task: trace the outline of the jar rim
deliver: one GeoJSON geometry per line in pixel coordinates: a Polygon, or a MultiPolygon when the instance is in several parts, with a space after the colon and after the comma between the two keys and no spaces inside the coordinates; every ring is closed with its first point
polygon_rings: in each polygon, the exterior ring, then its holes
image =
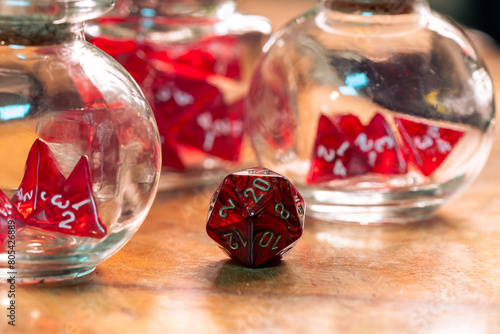
{"type": "Polygon", "coordinates": [[[114,5],[115,0],[21,0],[0,0],[0,23],[7,24],[25,24],[28,22],[51,22],[55,24],[83,22],[101,16],[111,10],[114,5]]]}
{"type": "Polygon", "coordinates": [[[319,0],[320,5],[329,9],[348,12],[368,12],[376,14],[409,14],[415,12],[416,8],[426,3],[427,0],[319,0]]]}

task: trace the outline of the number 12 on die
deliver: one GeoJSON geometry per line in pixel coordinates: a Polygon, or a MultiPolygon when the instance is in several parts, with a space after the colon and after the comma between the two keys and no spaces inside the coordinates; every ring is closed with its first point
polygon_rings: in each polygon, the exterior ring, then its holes
{"type": "MultiPolygon", "coordinates": [[[[281,234],[277,234],[273,231],[265,231],[258,239],[258,245],[262,248],[266,248],[270,246],[270,250],[277,250],[279,247],[279,242],[283,236],[281,234]]],[[[234,232],[229,232],[222,235],[227,240],[227,244],[232,250],[236,250],[241,247],[245,247],[249,244],[247,241],[237,229],[235,229],[234,232]]]]}

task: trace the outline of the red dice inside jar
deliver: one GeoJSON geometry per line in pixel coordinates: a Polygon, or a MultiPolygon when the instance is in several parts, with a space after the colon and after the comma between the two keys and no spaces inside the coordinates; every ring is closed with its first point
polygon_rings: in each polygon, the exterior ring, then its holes
{"type": "MultiPolygon", "coordinates": [[[[175,175],[178,183],[187,185],[207,177],[215,177],[214,171],[223,171],[229,168],[234,169],[241,160],[243,132],[244,102],[253,65],[264,41],[270,32],[270,26],[265,18],[238,14],[234,6],[235,1],[217,1],[211,0],[196,5],[185,1],[175,1],[155,6],[136,1],[127,9],[124,17],[118,9],[115,14],[99,20],[97,25],[90,29],[92,43],[113,57],[127,69],[138,83],[149,101],[157,121],[161,137],[164,174],[175,175]]],[[[160,188],[173,187],[174,178],[163,177],[160,188]]]]}
{"type": "Polygon", "coordinates": [[[219,186],[211,199],[207,221],[207,233],[230,257],[250,267],[258,267],[281,259],[295,244],[302,235],[305,211],[305,203],[302,197],[292,184],[283,176],[264,168],[251,168],[227,176],[219,186]]]}
{"type": "Polygon", "coordinates": [[[20,2],[1,1],[0,66],[0,219],[0,259],[0,279],[11,279],[15,273],[15,281],[25,283],[52,282],[75,279],[89,274],[101,263],[123,247],[142,224],[153,202],[159,183],[161,163],[159,135],[154,117],[146,99],[133,79],[117,62],[86,41],[84,37],[84,21],[96,18],[111,8],[113,2],[105,1],[80,2],[56,1],[44,2],[27,0],[20,2]]]}
{"type": "Polygon", "coordinates": [[[259,164],[267,166],[290,179],[306,199],[310,216],[324,221],[369,224],[405,223],[427,219],[433,216],[442,205],[454,198],[474,180],[486,162],[492,145],[495,121],[494,91],[492,81],[479,55],[461,29],[432,12],[427,0],[319,0],[315,7],[299,16],[274,34],[266,46],[255,70],[248,96],[246,129],[259,164]]]}

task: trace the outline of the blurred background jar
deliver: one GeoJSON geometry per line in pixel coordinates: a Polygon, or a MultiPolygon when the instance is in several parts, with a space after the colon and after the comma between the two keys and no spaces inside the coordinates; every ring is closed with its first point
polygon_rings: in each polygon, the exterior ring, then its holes
{"type": "Polygon", "coordinates": [[[111,9],[113,1],[48,1],[42,0],[14,1],[0,0],[0,159],[0,236],[1,256],[0,277],[15,275],[17,281],[29,282],[52,281],[76,278],[92,272],[97,265],[115,253],[132,237],[144,220],[153,202],[158,186],[161,161],[159,136],[154,117],[144,96],[128,73],[115,61],[85,40],[83,26],[84,20],[93,19],[111,9]]]}
{"type": "Polygon", "coordinates": [[[113,13],[99,20],[87,29],[91,42],[112,56],[126,68],[137,81],[149,101],[157,120],[162,142],[163,168],[160,189],[168,189],[192,186],[208,182],[219,182],[226,173],[244,165],[243,156],[245,99],[254,63],[271,31],[268,20],[260,16],[244,15],[237,12],[237,2],[224,0],[128,1],[117,2],[117,8],[113,13]]]}
{"type": "Polygon", "coordinates": [[[401,223],[424,219],[434,214],[437,208],[455,196],[476,177],[487,159],[492,142],[494,111],[493,87],[489,74],[471,43],[459,27],[430,10],[427,1],[419,0],[388,1],[384,0],[319,0],[317,5],[274,34],[264,48],[265,53],[259,62],[250,87],[248,118],[248,132],[260,163],[288,177],[299,189],[307,202],[309,215],[322,220],[367,223],[401,223]]]}

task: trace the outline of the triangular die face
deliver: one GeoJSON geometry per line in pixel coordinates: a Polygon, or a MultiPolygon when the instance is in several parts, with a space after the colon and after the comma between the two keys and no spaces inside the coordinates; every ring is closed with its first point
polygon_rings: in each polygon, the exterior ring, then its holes
{"type": "Polygon", "coordinates": [[[318,126],[317,135],[313,151],[310,170],[307,181],[309,183],[318,183],[355,176],[369,172],[369,168],[366,161],[353,145],[348,137],[338,129],[332,121],[324,115],[321,115],[318,126]]]}
{"type": "Polygon", "coordinates": [[[226,177],[221,186],[216,197],[212,201],[211,205],[212,209],[209,215],[207,229],[215,229],[234,224],[236,224],[246,219],[247,215],[248,215],[244,206],[235,190],[232,180],[226,177]]]}
{"type": "Polygon", "coordinates": [[[287,224],[290,231],[297,231],[302,229],[304,225],[305,211],[306,206],[305,201],[298,191],[288,180],[283,180],[285,181],[280,183],[280,189],[275,198],[275,203],[273,209],[275,215],[284,218],[284,222],[287,224]]]}
{"type": "Polygon", "coordinates": [[[38,138],[32,146],[27,158],[24,177],[12,199],[12,203],[25,218],[28,215],[63,185],[66,179],[57,166],[54,157],[47,144],[38,138]]]}
{"type": "Polygon", "coordinates": [[[356,115],[352,114],[347,114],[343,115],[336,115],[333,117],[333,121],[340,131],[349,138],[352,143],[357,138],[359,134],[365,130],[364,126],[356,115]]]}
{"type": "Polygon", "coordinates": [[[342,133],[349,137],[351,143],[368,164],[369,172],[380,174],[404,174],[407,170],[407,166],[397,140],[390,126],[381,113],[376,113],[367,126],[363,126],[361,122],[357,116],[350,114],[335,117],[335,122],[342,133]]]}
{"type": "Polygon", "coordinates": [[[377,113],[365,128],[364,133],[367,135],[363,138],[359,135],[355,141],[355,144],[359,147],[361,151],[365,153],[373,173],[384,174],[389,174],[393,175],[398,174],[405,174],[407,171],[407,166],[396,138],[390,126],[381,113],[377,113]]]}
{"type": "Polygon", "coordinates": [[[238,158],[242,140],[243,130],[243,117],[242,106],[239,106],[241,111],[236,112],[227,107],[221,97],[213,100],[211,103],[192,115],[190,119],[182,123],[178,130],[177,141],[195,148],[202,152],[229,161],[236,161],[238,158]]]}
{"type": "Polygon", "coordinates": [[[396,117],[395,122],[402,137],[410,160],[417,165],[425,177],[431,175],[444,161],[464,134],[464,132],[460,131],[414,121],[398,117],[396,117]]]}
{"type": "MultiPolygon", "coordinates": [[[[205,81],[181,76],[175,73],[170,73],[157,70],[152,87],[152,101],[154,113],[160,128],[165,130],[178,125],[179,122],[184,121],[193,116],[191,114],[201,113],[204,109],[213,105],[215,100],[223,104],[222,95],[218,88],[205,81]]],[[[180,129],[175,129],[176,134],[180,129]]]]}
{"type": "Polygon", "coordinates": [[[252,226],[248,222],[248,218],[246,210],[239,198],[230,179],[226,178],[217,190],[211,200],[206,229],[208,235],[233,258],[244,263],[247,258],[248,251],[250,247],[249,238],[252,226]]]}
{"type": "Polygon", "coordinates": [[[263,175],[261,176],[252,175],[245,177],[239,177],[233,174],[228,177],[232,180],[232,182],[242,204],[246,210],[249,216],[253,217],[258,216],[261,211],[267,206],[268,202],[273,200],[273,197],[276,191],[279,187],[279,177],[263,175]]]}
{"type": "Polygon", "coordinates": [[[36,209],[27,217],[27,223],[45,230],[53,231],[77,236],[88,237],[101,238],[106,235],[106,228],[101,221],[98,215],[96,202],[93,194],[91,178],[87,156],[83,156],[77,164],[63,186],[36,209]]]}
{"type": "Polygon", "coordinates": [[[294,206],[279,206],[277,210],[275,205],[269,205],[258,219],[253,219],[253,226],[251,256],[248,263],[253,267],[258,267],[277,260],[281,258],[280,254],[282,250],[299,239],[302,234],[302,228],[296,229],[290,229],[290,225],[285,220],[297,219],[291,215],[289,216],[285,213],[293,211],[294,206]]]}
{"type": "Polygon", "coordinates": [[[225,250],[228,255],[234,259],[243,263],[247,263],[251,253],[251,247],[252,225],[247,222],[249,221],[241,221],[228,225],[226,225],[217,229],[207,229],[208,234],[219,246],[225,250]]]}

